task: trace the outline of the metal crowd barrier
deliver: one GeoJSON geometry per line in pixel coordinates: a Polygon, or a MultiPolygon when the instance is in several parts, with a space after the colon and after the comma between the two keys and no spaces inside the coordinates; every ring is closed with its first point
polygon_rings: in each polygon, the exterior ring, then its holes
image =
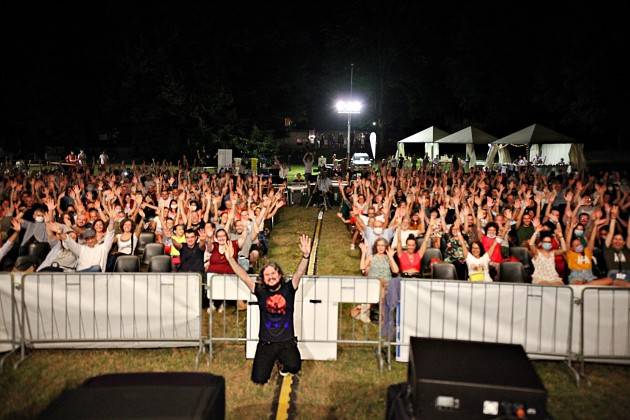
{"type": "Polygon", "coordinates": [[[18,304],[16,298],[16,290],[12,273],[0,273],[0,354],[4,353],[0,358],[0,373],[6,359],[20,348],[21,341],[18,335],[19,329],[17,322],[18,320],[18,304]]]}
{"type": "Polygon", "coordinates": [[[626,288],[594,287],[586,287],[582,289],[581,300],[580,352],[581,373],[584,374],[584,361],[600,361],[617,362],[630,360],[630,289],[626,288]]]}
{"type": "Polygon", "coordinates": [[[392,309],[397,312],[397,327],[396,340],[390,344],[395,346],[397,361],[408,361],[409,339],[413,336],[487,342],[521,344],[527,353],[532,357],[564,360],[579,382],[579,376],[571,364],[575,357],[572,347],[573,315],[573,290],[569,287],[542,286],[512,283],[475,283],[458,281],[402,278],[400,282],[400,304],[392,309]]]}
{"type": "MultiPolygon", "coordinates": [[[[294,307],[294,328],[301,354],[303,359],[324,360],[333,360],[337,358],[337,344],[353,344],[374,346],[378,351],[379,364],[382,368],[382,355],[381,323],[364,323],[350,317],[350,310],[356,305],[376,305],[379,309],[379,314],[383,314],[380,299],[380,281],[361,277],[319,276],[304,276],[296,293],[294,307]]],[[[209,311],[208,352],[212,356],[213,345],[222,342],[246,342],[246,357],[253,358],[258,340],[259,316],[258,302],[242,281],[233,275],[209,274],[207,281],[207,295],[209,300],[226,308],[220,312],[216,310],[209,311]],[[231,301],[247,301],[247,311],[239,311],[231,301]]],[[[292,278],[287,274],[286,279],[292,278]]]]}
{"type": "Polygon", "coordinates": [[[21,335],[25,343],[35,348],[110,348],[157,347],[191,345],[202,348],[201,329],[201,275],[193,273],[38,273],[25,275],[22,281],[21,335]]]}

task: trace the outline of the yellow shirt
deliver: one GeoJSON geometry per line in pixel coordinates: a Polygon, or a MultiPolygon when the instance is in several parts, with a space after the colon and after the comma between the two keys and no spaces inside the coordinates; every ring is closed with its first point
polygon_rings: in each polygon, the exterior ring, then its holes
{"type": "MultiPolygon", "coordinates": [[[[177,242],[181,244],[183,244],[186,240],[185,235],[181,236],[182,237],[174,235],[171,238],[173,242],[177,242]]],[[[180,254],[179,250],[174,246],[171,246],[170,251],[170,255],[173,256],[179,256],[180,254]]]]}
{"type": "Polygon", "coordinates": [[[592,253],[589,248],[584,248],[584,255],[577,253],[572,250],[567,250],[567,257],[568,267],[572,270],[592,270],[592,253]]]}

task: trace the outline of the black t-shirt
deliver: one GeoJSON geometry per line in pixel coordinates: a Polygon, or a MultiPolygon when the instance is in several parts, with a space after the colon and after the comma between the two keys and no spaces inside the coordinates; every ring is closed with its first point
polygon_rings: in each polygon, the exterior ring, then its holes
{"type": "Polygon", "coordinates": [[[293,339],[295,335],[294,332],[293,316],[294,312],[294,302],[296,290],[293,286],[292,281],[289,280],[282,283],[281,287],[277,291],[272,291],[262,284],[256,282],[254,293],[258,300],[260,315],[259,340],[263,342],[280,342],[293,339]]]}
{"type": "Polygon", "coordinates": [[[196,231],[200,230],[198,229],[203,229],[205,226],[205,222],[202,220],[201,220],[197,223],[191,224],[190,228],[196,231]]]}
{"type": "Polygon", "coordinates": [[[179,272],[187,272],[204,273],[204,251],[197,244],[191,249],[185,242],[180,250],[179,249],[181,262],[179,272]]]}

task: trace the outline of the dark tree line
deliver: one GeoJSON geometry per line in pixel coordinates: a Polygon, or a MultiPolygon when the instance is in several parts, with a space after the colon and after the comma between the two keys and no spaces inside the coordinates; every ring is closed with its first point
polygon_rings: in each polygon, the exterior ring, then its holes
{"type": "Polygon", "coordinates": [[[513,9],[493,7],[482,11],[477,4],[435,9],[414,1],[354,1],[325,4],[263,4],[243,11],[227,10],[214,5],[190,6],[185,10],[172,10],[172,5],[151,5],[132,9],[105,5],[99,10],[72,10],[68,7],[8,14],[12,24],[2,28],[6,62],[1,83],[3,104],[1,141],[3,150],[33,151],[51,145],[107,147],[116,144],[130,146],[143,155],[160,157],[203,146],[207,148],[230,147],[273,153],[273,139],[284,136],[283,117],[290,116],[298,129],[344,129],[345,121],[331,107],[336,97],[349,91],[349,63],[354,63],[354,94],[364,100],[368,109],[353,120],[353,127],[377,130],[381,153],[393,150],[394,141],[433,124],[451,132],[472,124],[499,137],[537,121],[587,142],[618,144],[623,140],[622,107],[627,96],[625,69],[618,64],[625,53],[626,31],[622,21],[625,10],[596,11],[584,9],[554,11],[533,7],[513,9]],[[99,144],[98,134],[108,133],[108,142],[99,144]]]}

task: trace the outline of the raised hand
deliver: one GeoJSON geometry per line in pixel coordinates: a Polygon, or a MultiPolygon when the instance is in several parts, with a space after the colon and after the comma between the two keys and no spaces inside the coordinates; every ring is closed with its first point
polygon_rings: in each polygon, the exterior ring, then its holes
{"type": "Polygon", "coordinates": [[[388,246],[386,250],[386,255],[387,253],[388,257],[393,258],[395,253],[394,249],[392,247],[388,246]]]}
{"type": "Polygon", "coordinates": [[[615,205],[611,207],[610,211],[610,215],[611,219],[614,219],[618,217],[619,213],[619,207],[616,205],[615,205]]]}
{"type": "Polygon", "coordinates": [[[54,211],[54,210],[56,206],[54,199],[50,198],[45,199],[44,202],[49,211],[54,211]]]}
{"type": "Polygon", "coordinates": [[[532,221],[532,224],[536,230],[542,229],[542,226],[539,219],[538,218],[534,218],[532,221]]]}
{"type": "Polygon", "coordinates": [[[11,221],[11,225],[13,229],[15,232],[19,232],[21,228],[21,224],[19,219],[15,218],[12,218],[11,221]]]}
{"type": "Polygon", "coordinates": [[[301,253],[302,251],[303,256],[307,257],[310,256],[311,246],[311,240],[308,235],[302,234],[299,239],[299,246],[301,253]]]}

